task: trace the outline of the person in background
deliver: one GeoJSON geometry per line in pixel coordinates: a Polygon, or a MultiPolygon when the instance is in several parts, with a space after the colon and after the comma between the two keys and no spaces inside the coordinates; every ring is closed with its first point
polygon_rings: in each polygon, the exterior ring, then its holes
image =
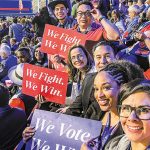
{"type": "Polygon", "coordinates": [[[133,1],[133,5],[137,5],[138,0],[131,0],[133,1]]]}
{"type": "Polygon", "coordinates": [[[23,28],[21,24],[17,22],[19,21],[18,20],[15,16],[15,18],[13,18],[13,22],[9,27],[9,34],[10,38],[16,38],[17,42],[20,42],[22,40],[23,36],[23,28]]]}
{"type": "Polygon", "coordinates": [[[129,17],[126,21],[126,25],[127,23],[126,27],[126,31],[124,33],[123,37],[127,37],[129,34],[131,37],[130,33],[132,33],[136,31],[138,26],[139,26],[139,6],[137,5],[133,5],[129,7],[128,10],[128,15],[129,17]]]}
{"type": "Polygon", "coordinates": [[[121,34],[123,34],[126,29],[124,21],[121,17],[120,14],[117,10],[112,10],[111,15],[111,19],[112,23],[114,23],[118,28],[121,34]]]}
{"type": "Polygon", "coordinates": [[[105,150],[117,150],[115,149],[128,150],[130,149],[135,150],[148,150],[150,147],[150,134],[149,130],[150,122],[150,81],[148,80],[142,80],[138,79],[126,84],[122,87],[119,93],[118,100],[118,110],[120,118],[120,121],[125,134],[115,138],[107,144],[105,150]]]}
{"type": "Polygon", "coordinates": [[[29,63],[31,64],[43,67],[48,67],[47,55],[44,53],[40,51],[40,49],[41,45],[39,43],[36,47],[35,45],[35,49],[33,55],[33,60],[29,63]]]}
{"type": "Polygon", "coordinates": [[[26,127],[27,121],[26,115],[24,111],[20,109],[15,108],[11,108],[8,104],[9,100],[9,91],[1,82],[0,84],[0,134],[0,149],[3,150],[12,150],[16,147],[18,143],[21,139],[22,135],[22,133],[25,127],[26,127]]]}
{"type": "Polygon", "coordinates": [[[128,6],[126,5],[126,1],[124,0],[119,0],[119,11],[120,15],[124,18],[126,18],[126,16],[128,13],[128,6]]]}
{"type": "Polygon", "coordinates": [[[76,16],[77,21],[77,25],[75,25],[72,29],[80,33],[85,34],[86,34],[87,38],[87,41],[85,45],[86,49],[92,54],[92,51],[91,51],[94,45],[102,40],[118,40],[120,34],[118,28],[107,20],[105,16],[103,16],[99,9],[94,8],[93,10],[93,4],[88,1],[83,1],[81,2],[80,2],[77,8],[77,12],[76,16]],[[94,21],[93,23],[93,19],[94,17],[94,21]],[[100,23],[97,23],[98,22],[100,23]]]}
{"type": "Polygon", "coordinates": [[[13,55],[11,54],[11,50],[9,46],[4,44],[1,44],[0,51],[0,64],[1,68],[0,77],[0,81],[3,83],[5,83],[5,79],[6,80],[9,78],[7,77],[8,71],[9,69],[14,66],[17,65],[17,58],[13,55]]]}
{"type": "MultiPolygon", "coordinates": [[[[69,10],[70,6],[67,0],[53,0],[51,1],[50,1],[49,5],[48,5],[51,9],[53,12],[57,20],[57,22],[56,26],[62,28],[69,29],[73,27],[76,23],[76,21],[73,17],[69,16],[69,10]]],[[[59,64],[61,63],[57,62],[58,56],[59,58],[58,54],[54,55],[49,54],[48,57],[48,67],[52,69],[61,70],[66,71],[66,70],[63,64],[59,64]]]]}
{"type": "Polygon", "coordinates": [[[139,7],[139,13],[142,13],[146,7],[144,3],[145,3],[145,0],[138,0],[137,4],[139,7]]]}
{"type": "Polygon", "coordinates": [[[17,49],[15,53],[15,56],[16,54],[18,64],[23,63],[30,63],[32,58],[31,57],[31,53],[29,48],[25,47],[20,47],[22,48],[17,49]]]}
{"type": "Polygon", "coordinates": [[[107,13],[110,9],[110,1],[108,0],[91,0],[91,2],[94,8],[99,9],[101,11],[102,15],[105,15],[103,16],[107,17],[107,13]]]}
{"type": "Polygon", "coordinates": [[[133,2],[132,0],[128,0],[128,7],[132,6],[133,2]]]}
{"type": "Polygon", "coordinates": [[[74,18],[69,16],[69,10],[70,6],[67,0],[52,0],[49,4],[49,6],[52,10],[58,22],[56,26],[59,27],[67,29],[69,29],[73,27],[75,25],[76,21],[74,18]]]}
{"type": "Polygon", "coordinates": [[[119,8],[119,0],[110,0],[110,7],[112,11],[114,9],[118,10],[119,8]]]}
{"type": "Polygon", "coordinates": [[[18,48],[19,46],[19,44],[15,38],[12,38],[10,39],[11,51],[13,55],[18,48]]]}
{"type": "Polygon", "coordinates": [[[78,4],[81,0],[76,0],[73,2],[75,2],[72,7],[71,16],[75,18],[76,17],[76,13],[78,4]]]}
{"type": "Polygon", "coordinates": [[[27,118],[29,117],[31,112],[32,112],[32,110],[36,104],[35,98],[33,97],[22,93],[22,86],[23,76],[23,72],[24,64],[26,63],[21,63],[9,69],[8,74],[9,79],[13,82],[13,85],[18,86],[15,88],[17,88],[15,92],[11,98],[9,102],[9,105],[13,108],[19,108],[25,111],[27,118]]]}
{"type": "Polygon", "coordinates": [[[147,11],[150,7],[150,0],[146,0],[145,3],[146,9],[145,7],[144,12],[148,12],[147,11]]]}
{"type": "Polygon", "coordinates": [[[3,22],[1,25],[0,34],[0,42],[1,44],[1,40],[2,40],[4,36],[8,35],[9,29],[6,23],[7,22],[3,22]]]}
{"type": "Polygon", "coordinates": [[[53,17],[49,16],[49,13],[47,7],[43,7],[40,11],[40,15],[39,16],[35,16],[32,21],[32,27],[31,32],[32,30],[35,34],[35,37],[43,37],[44,30],[45,26],[45,24],[56,25],[56,21],[53,17]]]}

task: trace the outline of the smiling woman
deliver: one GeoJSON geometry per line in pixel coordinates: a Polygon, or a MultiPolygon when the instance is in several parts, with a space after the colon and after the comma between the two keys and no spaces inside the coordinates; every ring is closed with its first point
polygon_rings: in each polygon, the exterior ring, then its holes
{"type": "Polygon", "coordinates": [[[88,73],[91,73],[95,71],[93,60],[91,56],[88,52],[84,47],[85,46],[79,45],[74,45],[74,46],[70,48],[68,56],[68,62],[69,72],[70,78],[73,83],[72,93],[71,95],[71,99],[74,100],[79,93],[82,85],[82,82],[85,77],[88,73]]]}
{"type": "Polygon", "coordinates": [[[107,150],[114,150],[118,149],[118,147],[122,150],[131,150],[129,149],[136,150],[148,150],[150,147],[150,134],[149,130],[150,124],[150,81],[138,79],[126,84],[121,88],[118,99],[119,103],[118,109],[120,117],[120,121],[123,129],[125,133],[125,135],[118,137],[117,137],[110,142],[106,147],[107,150]]]}
{"type": "Polygon", "coordinates": [[[123,133],[122,129],[119,122],[119,115],[116,107],[117,105],[118,100],[118,96],[120,89],[121,85],[122,85],[134,79],[139,78],[143,78],[142,70],[136,65],[132,63],[125,61],[116,61],[106,65],[104,68],[99,71],[95,77],[94,82],[94,96],[96,100],[96,102],[91,104],[85,115],[86,118],[96,119],[101,121],[103,126],[102,130],[100,132],[99,130],[100,134],[97,138],[89,140],[86,144],[83,144],[81,150],[89,150],[88,147],[91,150],[103,150],[107,142],[114,137],[123,133]],[[98,106],[96,105],[98,102],[99,108],[97,108],[98,106]]]}

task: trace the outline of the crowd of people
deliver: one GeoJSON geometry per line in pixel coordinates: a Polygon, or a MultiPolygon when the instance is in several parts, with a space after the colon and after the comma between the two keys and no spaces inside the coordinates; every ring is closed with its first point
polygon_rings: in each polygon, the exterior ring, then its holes
{"type": "Polygon", "coordinates": [[[102,129],[99,136],[86,142],[81,145],[81,150],[150,150],[150,134],[149,130],[150,124],[150,36],[150,0],[59,0],[50,0],[48,6],[41,9],[39,14],[31,17],[27,16],[8,18],[2,18],[0,24],[0,116],[0,150],[14,150],[22,139],[24,144],[21,150],[25,149],[26,142],[35,135],[35,128],[30,126],[31,119],[35,109],[39,109],[59,113],[75,116],[101,121],[102,125],[102,129]],[[69,76],[65,106],[52,102],[48,102],[44,96],[40,93],[35,97],[22,93],[23,69],[25,63],[56,70],[60,65],[69,76]],[[86,41],[85,45],[77,44],[72,45],[68,53],[68,57],[67,62],[60,54],[47,54],[40,51],[41,44],[45,26],[45,24],[56,26],[68,30],[73,30],[86,36],[86,41]]]}

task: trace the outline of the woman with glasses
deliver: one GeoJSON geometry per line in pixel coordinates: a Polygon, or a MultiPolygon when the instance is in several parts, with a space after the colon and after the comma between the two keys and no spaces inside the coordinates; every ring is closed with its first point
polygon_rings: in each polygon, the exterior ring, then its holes
{"type": "MultiPolygon", "coordinates": [[[[69,97],[67,97],[66,104],[68,105],[74,101],[77,96],[78,96],[80,91],[81,91],[82,83],[85,77],[88,73],[92,73],[96,71],[93,60],[91,56],[87,50],[86,50],[84,46],[76,44],[77,45],[72,46],[69,51],[68,56],[68,61],[69,62],[65,63],[62,58],[58,55],[57,56],[58,61],[65,64],[65,66],[68,71],[70,79],[70,84],[73,86],[68,86],[68,95],[72,95],[69,97]]],[[[44,99],[43,96],[38,96],[37,99],[40,103],[45,103],[43,104],[42,104],[40,108],[46,110],[48,109],[49,111],[49,102],[46,103],[45,97],[44,99]]],[[[60,108],[60,106],[57,106],[54,111],[57,109],[57,112],[62,112],[62,113],[69,107],[64,108],[60,108]]]]}
{"type": "Polygon", "coordinates": [[[119,105],[118,108],[120,119],[121,124],[123,129],[125,133],[126,134],[115,138],[107,144],[106,148],[104,149],[109,150],[119,150],[117,149],[124,150],[149,150],[150,148],[150,131],[149,133],[150,125],[150,80],[142,80],[138,79],[124,85],[121,89],[118,98],[119,105]]]}
{"type": "Polygon", "coordinates": [[[93,60],[91,56],[85,48],[84,46],[80,45],[75,45],[69,50],[68,57],[68,64],[69,74],[70,78],[73,83],[72,91],[71,96],[71,100],[75,100],[76,96],[78,96],[82,85],[82,83],[85,77],[88,73],[91,73],[96,71],[95,69],[93,60]]]}
{"type": "Polygon", "coordinates": [[[99,136],[93,139],[92,139],[85,144],[82,145],[81,150],[103,150],[108,141],[114,137],[123,133],[122,129],[119,122],[119,115],[117,109],[117,104],[118,100],[117,99],[120,88],[121,85],[130,81],[136,78],[143,78],[143,75],[141,69],[136,65],[132,63],[125,61],[117,61],[110,64],[109,64],[105,67],[99,71],[95,78],[94,83],[94,96],[99,106],[99,110],[97,107],[96,103],[93,103],[88,109],[85,117],[88,118],[100,120],[102,123],[103,127],[101,131],[99,136]]]}

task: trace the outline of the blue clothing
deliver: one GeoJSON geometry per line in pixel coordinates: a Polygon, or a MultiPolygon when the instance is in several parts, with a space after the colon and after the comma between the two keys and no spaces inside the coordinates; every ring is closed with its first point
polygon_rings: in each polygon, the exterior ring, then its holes
{"type": "Polygon", "coordinates": [[[147,5],[142,4],[144,5],[140,6],[139,11],[141,13],[145,10],[146,6],[147,5]]]}
{"type": "Polygon", "coordinates": [[[114,9],[119,10],[119,0],[110,0],[111,9],[114,9]]]}
{"type": "Polygon", "coordinates": [[[10,106],[6,106],[4,107],[0,107],[0,139],[0,150],[13,150],[17,145],[20,140],[21,140],[22,134],[23,131],[26,126],[27,121],[26,117],[25,112],[19,109],[13,108],[10,107],[10,106]]]}
{"type": "Polygon", "coordinates": [[[8,58],[4,60],[2,58],[1,60],[1,64],[3,67],[3,71],[2,71],[0,76],[1,82],[3,82],[4,84],[5,80],[9,79],[7,75],[9,69],[12,67],[17,65],[17,59],[14,55],[10,55],[9,57],[8,55],[8,58]]]}
{"type": "Polygon", "coordinates": [[[66,29],[70,29],[71,28],[77,23],[75,19],[71,17],[67,17],[64,23],[63,24],[59,23],[58,23],[57,27],[63,28],[66,29]]]}
{"type": "Polygon", "coordinates": [[[139,16],[137,16],[127,24],[127,30],[126,30],[130,35],[130,33],[135,31],[135,29],[136,31],[139,25],[139,16]]]}
{"type": "Polygon", "coordinates": [[[1,64],[3,64],[4,68],[8,70],[12,67],[16,65],[17,65],[17,59],[14,55],[10,55],[9,57],[8,55],[8,58],[4,60],[1,61],[1,64]]]}
{"type": "Polygon", "coordinates": [[[23,29],[22,25],[17,23],[13,23],[13,24],[9,26],[9,36],[12,38],[16,38],[17,42],[20,42],[22,40],[23,36],[23,29]]]}
{"type": "Polygon", "coordinates": [[[122,30],[122,34],[126,29],[125,24],[123,20],[121,19],[118,21],[113,23],[118,27],[118,28],[121,32],[122,30]]]}
{"type": "Polygon", "coordinates": [[[17,50],[19,46],[19,43],[15,43],[17,44],[11,45],[11,50],[14,54],[15,50],[17,50]]]}
{"type": "Polygon", "coordinates": [[[124,16],[128,14],[128,6],[125,5],[121,3],[119,5],[119,11],[122,17],[122,14],[124,16]]]}

